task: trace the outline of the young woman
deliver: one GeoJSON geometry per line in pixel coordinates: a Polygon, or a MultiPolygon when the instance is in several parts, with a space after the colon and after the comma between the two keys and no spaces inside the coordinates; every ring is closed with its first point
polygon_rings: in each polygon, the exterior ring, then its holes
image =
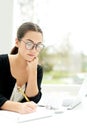
{"type": "Polygon", "coordinates": [[[43,71],[42,67],[38,64],[38,56],[40,52],[44,47],[43,43],[42,45],[43,39],[43,35],[42,31],[38,25],[30,22],[25,22],[27,23],[23,23],[19,28],[17,32],[17,37],[15,41],[15,47],[12,49],[11,54],[4,54],[0,55],[0,109],[6,110],[13,111],[24,114],[26,113],[30,113],[35,111],[37,107],[36,103],[37,104],[41,98],[42,93],[41,92],[41,84],[43,75],[43,71]]]}

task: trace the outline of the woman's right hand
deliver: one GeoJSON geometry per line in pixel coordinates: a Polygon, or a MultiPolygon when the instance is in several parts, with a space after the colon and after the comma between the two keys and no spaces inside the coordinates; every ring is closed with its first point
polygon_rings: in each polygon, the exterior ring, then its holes
{"type": "Polygon", "coordinates": [[[22,114],[25,114],[35,112],[37,107],[37,104],[32,101],[28,102],[20,103],[19,111],[18,112],[22,114]]]}

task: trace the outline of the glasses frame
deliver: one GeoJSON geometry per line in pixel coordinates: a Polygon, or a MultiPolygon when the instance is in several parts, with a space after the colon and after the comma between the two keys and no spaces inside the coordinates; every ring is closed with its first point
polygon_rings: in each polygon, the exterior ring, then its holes
{"type": "Polygon", "coordinates": [[[31,50],[35,48],[37,51],[42,51],[40,50],[44,49],[45,45],[44,47],[44,44],[40,43],[35,44],[34,42],[30,40],[26,42],[24,40],[20,40],[25,43],[25,48],[28,50],[31,50]],[[31,43],[33,45],[31,49],[28,48],[27,45],[29,43],[31,43]],[[42,48],[38,48],[40,44],[41,46],[42,44],[42,48]]]}

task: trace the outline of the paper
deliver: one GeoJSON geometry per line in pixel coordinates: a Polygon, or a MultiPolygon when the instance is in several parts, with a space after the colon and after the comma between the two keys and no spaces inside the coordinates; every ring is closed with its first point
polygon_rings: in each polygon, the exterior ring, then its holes
{"type": "Polygon", "coordinates": [[[23,115],[20,114],[17,119],[18,122],[21,122],[34,120],[44,118],[51,117],[52,116],[54,112],[52,110],[48,110],[44,107],[38,107],[36,111],[36,112],[31,113],[27,114],[21,114],[23,115]]]}
{"type": "Polygon", "coordinates": [[[27,114],[21,114],[14,112],[1,110],[0,112],[0,116],[6,117],[4,118],[7,119],[5,118],[10,119],[20,123],[23,122],[35,120],[43,118],[47,118],[52,116],[54,113],[54,111],[53,110],[49,110],[44,107],[38,107],[36,111],[36,112],[31,113],[27,114]]]}

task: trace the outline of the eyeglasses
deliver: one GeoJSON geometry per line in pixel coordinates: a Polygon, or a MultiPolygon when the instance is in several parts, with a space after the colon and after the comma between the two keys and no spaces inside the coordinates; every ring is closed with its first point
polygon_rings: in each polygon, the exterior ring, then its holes
{"type": "Polygon", "coordinates": [[[36,50],[39,51],[40,51],[45,47],[44,44],[38,43],[36,44],[32,42],[34,41],[29,41],[25,42],[24,40],[20,40],[23,41],[25,44],[26,49],[31,50],[35,47],[36,50]]]}

